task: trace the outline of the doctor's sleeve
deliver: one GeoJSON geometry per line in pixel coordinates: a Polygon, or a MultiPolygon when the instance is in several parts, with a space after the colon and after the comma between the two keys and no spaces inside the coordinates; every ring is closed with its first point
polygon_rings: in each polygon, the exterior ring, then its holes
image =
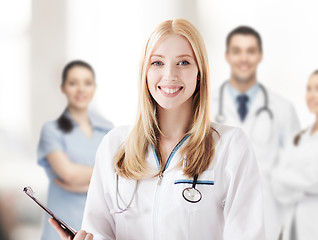
{"type": "Polygon", "coordinates": [[[110,202],[110,198],[108,193],[107,182],[109,178],[111,166],[108,162],[111,162],[111,159],[107,159],[107,144],[108,140],[106,135],[103,140],[98,149],[96,155],[96,159],[94,168],[89,188],[87,198],[83,219],[82,225],[82,229],[93,234],[94,236],[94,240],[115,240],[115,225],[113,217],[110,213],[111,208],[108,203],[110,202]]]}
{"type": "Polygon", "coordinates": [[[225,200],[224,211],[223,211],[225,223],[224,230],[224,240],[265,240],[263,199],[260,176],[255,157],[247,138],[241,130],[237,129],[230,141],[226,157],[227,163],[225,169],[225,180],[224,184],[225,190],[225,200]]]}

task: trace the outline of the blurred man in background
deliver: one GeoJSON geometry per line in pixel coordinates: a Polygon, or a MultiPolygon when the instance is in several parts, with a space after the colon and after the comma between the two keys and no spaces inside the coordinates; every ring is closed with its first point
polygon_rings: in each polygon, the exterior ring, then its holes
{"type": "Polygon", "coordinates": [[[270,91],[257,81],[257,69],[263,57],[262,41],[259,33],[250,27],[244,26],[240,26],[231,31],[228,35],[226,41],[226,51],[225,56],[226,60],[230,66],[231,72],[229,80],[223,83],[220,88],[212,93],[212,117],[213,121],[239,127],[243,129],[249,137],[253,145],[261,174],[263,179],[265,227],[268,240],[277,240],[281,231],[281,215],[278,204],[275,200],[269,184],[269,173],[277,163],[280,149],[283,148],[286,142],[300,127],[293,105],[288,101],[270,91]]]}

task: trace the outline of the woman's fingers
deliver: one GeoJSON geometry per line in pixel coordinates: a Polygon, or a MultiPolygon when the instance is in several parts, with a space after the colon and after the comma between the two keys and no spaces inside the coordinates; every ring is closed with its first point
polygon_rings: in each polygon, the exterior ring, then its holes
{"type": "MultiPolygon", "coordinates": [[[[69,235],[67,231],[60,226],[58,222],[57,222],[52,218],[49,219],[50,224],[54,227],[60,236],[62,240],[72,240],[71,236],[69,235]]],[[[85,232],[87,231],[82,230],[81,230],[77,232],[73,240],[93,240],[93,235],[90,233],[85,232]]]]}
{"type": "Polygon", "coordinates": [[[71,236],[59,225],[59,223],[52,218],[50,218],[49,221],[49,223],[53,226],[60,236],[62,240],[72,240],[71,236]]]}
{"type": "Polygon", "coordinates": [[[81,230],[78,232],[77,233],[74,239],[75,240],[93,240],[93,235],[90,233],[85,232],[87,231],[81,230]]]}

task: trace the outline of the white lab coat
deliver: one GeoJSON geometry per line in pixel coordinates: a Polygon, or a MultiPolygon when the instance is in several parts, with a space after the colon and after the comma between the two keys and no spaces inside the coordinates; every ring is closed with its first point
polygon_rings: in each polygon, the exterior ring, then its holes
{"type": "MultiPolygon", "coordinates": [[[[258,91],[256,97],[249,108],[248,114],[242,124],[238,114],[236,106],[226,87],[223,93],[223,114],[225,118],[224,124],[239,127],[247,134],[251,141],[255,152],[256,157],[261,173],[264,197],[265,217],[265,228],[268,240],[277,240],[281,227],[281,217],[280,208],[273,195],[269,182],[269,174],[276,164],[278,160],[279,152],[287,141],[291,137],[299,130],[299,122],[295,111],[292,104],[268,90],[267,89],[269,105],[268,105],[273,114],[273,120],[271,120],[268,112],[263,112],[255,118],[257,110],[264,106],[264,93],[260,90],[258,91]]],[[[212,94],[211,109],[212,117],[212,121],[216,121],[219,109],[219,99],[220,89],[216,89],[212,94]]]]}
{"type": "MultiPolygon", "coordinates": [[[[217,124],[212,126],[221,134],[220,139],[215,133],[214,138],[216,142],[215,156],[210,167],[199,177],[198,181],[214,181],[214,185],[197,184],[196,188],[202,193],[202,199],[197,203],[188,203],[182,196],[183,188],[192,187],[192,183],[175,184],[175,181],[188,179],[177,165],[183,158],[180,154],[180,149],[175,152],[169,164],[159,185],[157,177],[139,181],[136,193],[131,206],[126,212],[112,215],[110,211],[120,211],[116,202],[116,179],[112,162],[114,155],[127,136],[129,128],[117,128],[108,133],[102,142],[97,152],[96,163],[89,188],[82,228],[93,233],[95,240],[109,239],[126,240],[146,240],[150,239],[159,240],[191,240],[196,239],[205,240],[264,240],[265,236],[262,210],[263,206],[259,174],[255,158],[245,135],[240,129],[227,127],[217,124]]],[[[118,192],[118,200],[120,208],[126,208],[132,197],[134,192],[136,181],[119,177],[118,192]]],[[[146,161],[156,170],[157,166],[152,148],[150,146],[146,161]]],[[[187,139],[180,148],[187,145],[187,139]]]]}
{"type": "Polygon", "coordinates": [[[318,240],[318,230],[317,226],[318,218],[318,133],[311,135],[312,126],[303,133],[297,146],[291,143],[282,154],[281,162],[272,174],[272,182],[274,191],[277,198],[288,210],[285,215],[284,228],[284,240],[289,240],[293,239],[302,240],[318,240]]]}

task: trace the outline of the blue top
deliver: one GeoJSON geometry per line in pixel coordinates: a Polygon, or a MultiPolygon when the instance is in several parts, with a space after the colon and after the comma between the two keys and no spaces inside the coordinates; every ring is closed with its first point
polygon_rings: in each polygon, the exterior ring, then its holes
{"type": "MultiPolygon", "coordinates": [[[[93,113],[89,113],[89,117],[93,128],[93,133],[91,137],[87,137],[80,129],[76,122],[73,121],[69,113],[65,111],[64,115],[71,120],[74,126],[71,132],[67,133],[62,132],[58,127],[57,121],[53,121],[45,123],[42,129],[39,143],[37,151],[39,164],[44,167],[49,178],[48,198],[47,206],[56,216],[60,218],[76,230],[80,230],[87,194],[77,193],[73,193],[65,190],[58,186],[53,180],[58,177],[53,171],[45,156],[54,151],[62,151],[67,154],[67,155],[71,161],[77,163],[93,167],[95,160],[95,154],[99,144],[104,136],[114,125],[93,113]]],[[[48,222],[49,215],[46,214],[42,236],[41,240],[53,240],[60,239],[58,234],[48,222]]]]}
{"type": "MultiPolygon", "coordinates": [[[[255,99],[260,88],[258,83],[256,83],[243,94],[246,94],[248,97],[249,101],[247,101],[247,108],[249,109],[252,103],[255,99]]],[[[238,104],[237,97],[242,94],[244,93],[242,93],[233,87],[232,88],[231,84],[227,84],[226,86],[227,90],[229,93],[233,101],[236,105],[237,108],[239,103],[238,104]]]]}

